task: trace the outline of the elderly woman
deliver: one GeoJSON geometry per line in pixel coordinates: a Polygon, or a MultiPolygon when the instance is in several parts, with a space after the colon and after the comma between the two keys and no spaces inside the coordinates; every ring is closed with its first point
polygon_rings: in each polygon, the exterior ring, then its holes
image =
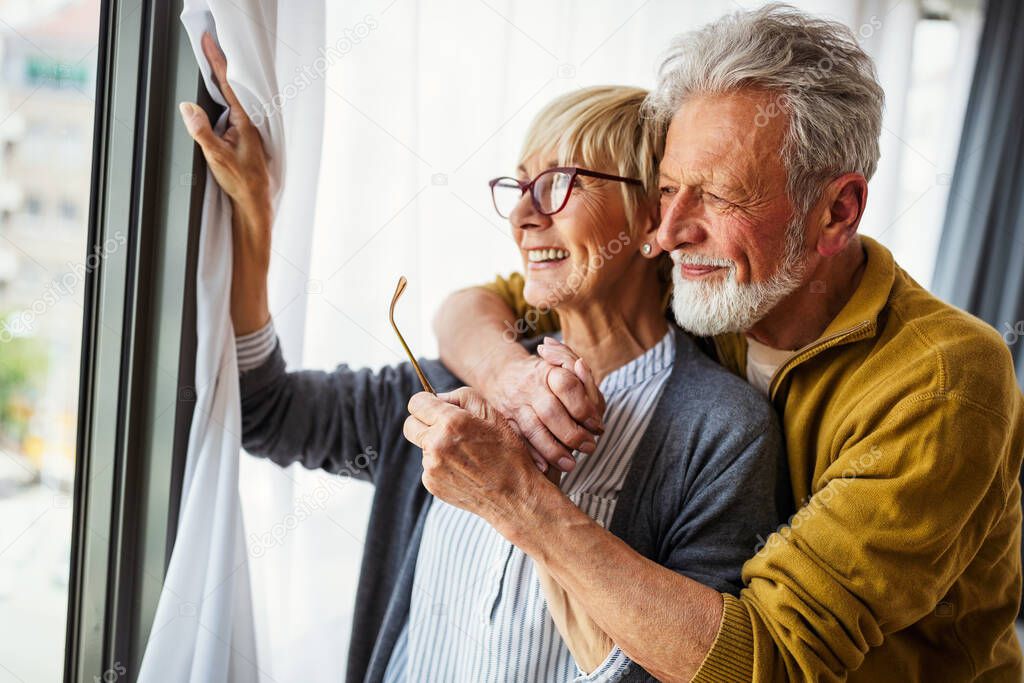
{"type": "MultiPolygon", "coordinates": [[[[771,408],[751,388],[703,355],[691,338],[665,320],[663,257],[654,239],[657,202],[654,193],[659,136],[641,116],[643,89],[597,86],[559,97],[540,113],[529,130],[516,175],[490,181],[496,210],[510,221],[525,269],[525,297],[534,305],[551,307],[560,315],[563,337],[527,345],[543,358],[537,380],[564,387],[568,402],[574,389],[589,388],[591,403],[599,403],[597,384],[606,405],[590,436],[583,431],[570,439],[574,461],[561,461],[558,469],[508,456],[508,474],[548,479],[587,514],[652,561],[725,591],[739,590],[741,564],[779,520],[780,438],[771,408]]],[[[305,467],[355,474],[375,486],[348,658],[348,680],[522,681],[641,680],[649,677],[606,638],[550,577],[539,575],[532,560],[479,517],[434,498],[423,484],[430,472],[417,447],[402,437],[407,403],[420,389],[414,367],[405,363],[375,372],[340,366],[332,372],[286,371],[267,308],[266,275],[270,251],[269,186],[260,138],[228,86],[224,58],[209,39],[203,44],[231,109],[230,128],[218,139],[197,107],[182,105],[184,120],[234,207],[234,273],[231,307],[238,343],[245,448],[284,466],[299,460],[305,467]]],[[[438,361],[423,361],[424,372],[443,397],[466,404],[478,400],[438,361]]],[[[512,424],[490,407],[477,403],[475,412],[512,430],[512,424]]]]}

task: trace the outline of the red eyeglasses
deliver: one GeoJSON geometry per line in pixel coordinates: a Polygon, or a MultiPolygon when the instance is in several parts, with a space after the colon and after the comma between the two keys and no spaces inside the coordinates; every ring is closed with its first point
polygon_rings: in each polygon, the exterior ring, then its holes
{"type": "Polygon", "coordinates": [[[582,176],[627,183],[642,186],[641,180],[602,173],[576,167],[555,167],[544,171],[528,182],[510,177],[499,177],[489,181],[494,207],[500,216],[508,218],[525,193],[529,191],[534,208],[541,214],[549,216],[557,213],[565,207],[568,201],[577,176],[582,176]]]}

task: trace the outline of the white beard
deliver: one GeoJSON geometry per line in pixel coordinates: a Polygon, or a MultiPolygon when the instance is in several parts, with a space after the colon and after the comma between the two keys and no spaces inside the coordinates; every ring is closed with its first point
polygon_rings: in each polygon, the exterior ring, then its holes
{"type": "Polygon", "coordinates": [[[800,286],[806,268],[802,253],[802,239],[792,231],[787,236],[787,247],[782,262],[774,275],[767,281],[740,285],[736,279],[736,266],[732,261],[686,254],[678,250],[671,253],[673,264],[673,292],[672,307],[677,323],[690,333],[700,336],[711,336],[729,332],[744,332],[758,322],[782,300],[800,286]],[[680,263],[726,267],[729,271],[723,280],[691,280],[681,276],[680,263]]]}

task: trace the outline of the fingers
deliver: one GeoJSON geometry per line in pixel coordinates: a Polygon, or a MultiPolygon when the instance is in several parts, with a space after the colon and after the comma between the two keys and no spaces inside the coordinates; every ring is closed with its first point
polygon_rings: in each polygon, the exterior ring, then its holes
{"type": "Polygon", "coordinates": [[[549,392],[536,401],[533,406],[535,412],[548,431],[563,444],[571,449],[576,449],[588,453],[593,453],[596,449],[596,442],[593,435],[581,426],[566,409],[560,400],[549,392]]]}
{"type": "Polygon", "coordinates": [[[437,394],[437,399],[441,400],[450,404],[464,409],[471,414],[478,418],[485,419],[488,417],[488,407],[482,396],[476,391],[469,387],[461,387],[453,391],[437,394]]]}
{"type": "Polygon", "coordinates": [[[403,425],[403,435],[411,442],[423,449],[425,453],[453,443],[452,439],[462,435],[470,419],[466,412],[455,406],[440,400],[428,392],[419,392],[409,402],[410,414],[403,425]]]}
{"type": "Polygon", "coordinates": [[[550,363],[557,366],[562,367],[571,372],[576,361],[579,357],[568,347],[551,337],[545,337],[544,344],[538,346],[537,351],[540,356],[550,363]]]}
{"type": "MultiPolygon", "coordinates": [[[[575,419],[594,433],[604,433],[603,416],[605,405],[603,397],[589,368],[571,348],[551,337],[545,337],[545,343],[538,347],[538,354],[548,362],[565,370],[579,378],[587,397],[588,407],[580,407],[578,402],[572,406],[559,396],[575,419]]],[[[566,382],[564,386],[568,389],[570,383],[566,382]]]]}
{"type": "MultiPolygon", "coordinates": [[[[561,403],[574,422],[584,425],[587,429],[596,434],[603,433],[603,426],[602,422],[603,410],[600,404],[600,392],[596,391],[597,401],[591,392],[585,379],[574,372],[558,367],[552,367],[549,371],[546,378],[547,385],[551,392],[561,403]]],[[[593,386],[593,378],[589,377],[590,382],[593,386]]],[[[579,359],[576,364],[582,363],[579,359]]]]}
{"type": "Polygon", "coordinates": [[[585,390],[589,399],[596,408],[598,413],[597,417],[600,425],[600,433],[604,432],[603,417],[606,406],[604,398],[591,371],[583,359],[577,359],[573,368],[574,373],[582,382],[585,390]]]}
{"type": "Polygon", "coordinates": [[[206,113],[196,104],[189,102],[181,102],[178,107],[187,130],[191,136],[201,147],[209,163],[211,160],[210,155],[220,150],[224,143],[213,131],[206,113]]]}
{"type": "Polygon", "coordinates": [[[430,427],[415,417],[410,415],[405,421],[403,425],[403,434],[407,440],[421,448],[422,448],[422,440],[424,435],[430,427]]]}
{"type": "MultiPolygon", "coordinates": [[[[455,420],[450,418],[445,424],[442,413],[459,409],[457,402],[462,401],[471,406],[475,403],[483,403],[483,399],[474,391],[466,387],[436,396],[424,392],[414,395],[409,403],[410,411],[416,410],[403,422],[403,434],[405,438],[423,450],[425,455],[429,454],[430,450],[439,446],[438,439],[442,440],[451,438],[452,432],[444,428],[446,424],[450,426],[455,420]]],[[[526,447],[538,470],[543,473],[553,469],[528,441],[526,447]]],[[[517,434],[520,430],[514,421],[508,419],[507,423],[517,434]]],[[[548,478],[558,484],[560,480],[560,474],[552,475],[548,473],[548,478]]],[[[468,410],[464,410],[460,415],[465,416],[468,410]]]]}
{"type": "Polygon", "coordinates": [[[550,471],[558,471],[556,468],[550,467],[544,459],[527,440],[527,449],[539,471],[543,473],[547,473],[550,471]]]}
{"type": "Polygon", "coordinates": [[[201,43],[204,54],[210,66],[215,80],[225,99],[228,99],[228,92],[231,88],[227,78],[227,65],[226,58],[222,51],[213,38],[210,33],[206,32],[202,36],[201,43]]]}
{"type": "Polygon", "coordinates": [[[227,78],[227,63],[224,54],[211,35],[207,32],[202,35],[201,42],[204,54],[208,61],[218,86],[229,107],[229,122],[235,126],[242,127],[249,124],[248,116],[234,92],[227,78]]]}
{"type": "Polygon", "coordinates": [[[555,438],[531,406],[522,406],[516,415],[515,420],[522,435],[547,463],[567,472],[571,471],[575,466],[575,461],[566,447],[555,438]]]}
{"type": "Polygon", "coordinates": [[[428,426],[435,424],[445,412],[459,409],[457,407],[426,391],[422,391],[415,394],[411,397],[407,405],[409,413],[428,426]]]}
{"type": "Polygon", "coordinates": [[[561,471],[557,469],[552,467],[553,468],[548,468],[544,471],[547,479],[557,487],[560,486],[561,479],[562,475],[561,471]]]}
{"type": "Polygon", "coordinates": [[[521,429],[514,419],[507,419],[507,423],[516,435],[524,439],[528,452],[535,463],[539,471],[546,472],[549,468],[548,464],[543,457],[529,441],[526,441],[521,429]]]}

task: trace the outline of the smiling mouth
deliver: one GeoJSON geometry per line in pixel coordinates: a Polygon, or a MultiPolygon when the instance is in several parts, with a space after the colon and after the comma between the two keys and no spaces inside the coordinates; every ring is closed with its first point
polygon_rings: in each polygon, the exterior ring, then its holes
{"type": "Polygon", "coordinates": [[[672,256],[675,265],[679,270],[682,277],[692,280],[697,280],[714,276],[722,272],[728,272],[732,270],[733,262],[725,259],[686,253],[674,252],[672,256]]]}
{"type": "Polygon", "coordinates": [[[690,279],[698,279],[704,277],[722,270],[727,270],[724,266],[685,264],[679,266],[683,276],[690,279]]]}
{"type": "Polygon", "coordinates": [[[556,248],[541,248],[539,249],[531,249],[527,250],[527,260],[531,265],[538,264],[554,264],[565,260],[570,256],[567,250],[556,248]]]}

